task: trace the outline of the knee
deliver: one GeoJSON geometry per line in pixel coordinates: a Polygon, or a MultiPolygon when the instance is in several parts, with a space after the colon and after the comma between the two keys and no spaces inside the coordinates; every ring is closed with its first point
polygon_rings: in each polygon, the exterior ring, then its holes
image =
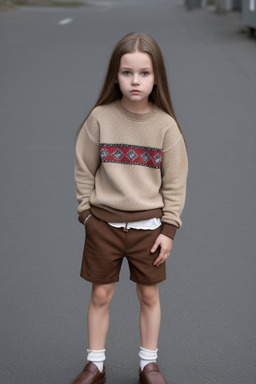
{"type": "Polygon", "coordinates": [[[137,292],[138,294],[138,298],[140,302],[141,305],[149,307],[154,307],[159,301],[159,296],[158,287],[156,286],[143,286],[139,288],[138,288],[137,292]]]}
{"type": "Polygon", "coordinates": [[[96,307],[102,307],[110,304],[111,301],[113,297],[114,291],[112,287],[111,288],[107,286],[100,285],[98,286],[94,286],[92,290],[91,299],[92,304],[96,307]]]}

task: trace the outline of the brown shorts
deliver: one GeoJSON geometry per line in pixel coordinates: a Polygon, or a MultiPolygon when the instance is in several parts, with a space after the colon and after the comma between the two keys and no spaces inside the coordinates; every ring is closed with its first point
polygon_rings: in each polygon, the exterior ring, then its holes
{"type": "Polygon", "coordinates": [[[153,245],[156,239],[161,232],[161,227],[154,230],[144,230],[130,229],[125,233],[122,228],[115,228],[91,215],[86,224],[86,235],[81,270],[81,276],[88,281],[97,284],[109,284],[119,281],[119,275],[124,256],[128,261],[130,272],[130,279],[135,282],[140,284],[149,285],[160,283],[166,279],[166,273],[165,262],[158,267],[152,265],[159,254],[159,249],[153,253],[150,252],[153,245]]]}

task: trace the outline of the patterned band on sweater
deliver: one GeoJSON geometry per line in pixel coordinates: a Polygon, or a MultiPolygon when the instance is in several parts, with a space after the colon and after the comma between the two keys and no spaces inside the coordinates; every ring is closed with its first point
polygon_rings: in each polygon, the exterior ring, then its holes
{"type": "Polygon", "coordinates": [[[162,161],[162,150],[148,147],[144,147],[132,145],[116,144],[101,144],[100,147],[101,160],[106,163],[109,162],[114,163],[118,163],[130,165],[138,165],[155,168],[160,168],[162,161]]]}

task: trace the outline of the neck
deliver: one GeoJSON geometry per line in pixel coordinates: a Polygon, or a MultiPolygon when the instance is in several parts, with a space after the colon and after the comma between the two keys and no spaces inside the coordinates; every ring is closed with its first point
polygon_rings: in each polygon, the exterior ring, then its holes
{"type": "Polygon", "coordinates": [[[134,113],[141,114],[147,113],[151,111],[152,109],[152,105],[148,100],[141,102],[133,102],[129,100],[122,98],[121,101],[122,106],[129,111],[134,113]]]}

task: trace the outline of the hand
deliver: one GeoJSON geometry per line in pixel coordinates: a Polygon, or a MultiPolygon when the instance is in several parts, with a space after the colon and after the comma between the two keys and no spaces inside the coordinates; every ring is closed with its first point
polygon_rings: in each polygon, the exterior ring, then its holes
{"type": "Polygon", "coordinates": [[[152,253],[154,253],[160,245],[160,253],[156,260],[155,259],[154,265],[158,267],[161,264],[167,259],[170,253],[172,248],[172,244],[173,240],[170,238],[162,234],[160,234],[157,238],[151,250],[152,253]]]}

